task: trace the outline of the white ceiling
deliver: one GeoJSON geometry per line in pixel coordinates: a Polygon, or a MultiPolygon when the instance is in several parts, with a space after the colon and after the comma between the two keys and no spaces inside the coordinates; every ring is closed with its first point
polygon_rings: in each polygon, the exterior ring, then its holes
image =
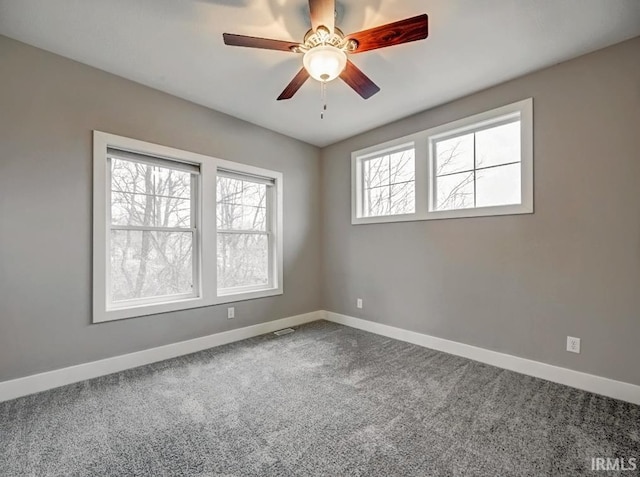
{"type": "Polygon", "coordinates": [[[381,92],[365,101],[338,79],[328,85],[329,108],[325,120],[320,119],[320,85],[310,79],[290,101],[274,100],[301,67],[301,56],[291,53],[224,46],[221,33],[226,32],[286,40],[300,41],[309,27],[307,0],[0,0],[0,34],[53,52],[322,147],[364,131],[541,68],[640,35],[640,0],[342,0],[337,7],[337,24],[346,34],[428,12],[431,32],[427,40],[351,56],[354,63],[381,87],[381,92]]]}

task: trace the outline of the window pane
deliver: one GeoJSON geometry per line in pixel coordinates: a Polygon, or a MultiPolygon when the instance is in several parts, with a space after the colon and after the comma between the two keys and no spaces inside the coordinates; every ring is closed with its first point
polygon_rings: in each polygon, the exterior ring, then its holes
{"type": "Polygon", "coordinates": [[[242,221],[240,227],[243,230],[262,231],[266,231],[266,207],[258,207],[248,206],[244,205],[242,209],[243,213],[242,217],[242,221]]]}
{"type": "Polygon", "coordinates": [[[226,202],[218,202],[217,207],[217,225],[218,229],[241,229],[241,225],[243,220],[243,205],[226,202]]]}
{"type": "Polygon", "coordinates": [[[414,148],[412,149],[390,154],[390,183],[392,184],[410,181],[415,181],[415,175],[414,148]]]}
{"type": "Polygon", "coordinates": [[[266,207],[266,195],[267,185],[247,181],[243,181],[243,188],[242,203],[249,206],[266,207]]]}
{"type": "Polygon", "coordinates": [[[515,204],[521,204],[521,165],[518,163],[509,165],[490,168],[477,171],[476,181],[476,206],[479,207],[515,204]]]}
{"type": "Polygon", "coordinates": [[[159,167],[154,167],[155,177],[155,191],[156,195],[189,199],[191,196],[191,174],[188,172],[159,167]]]}
{"type": "Polygon", "coordinates": [[[435,142],[436,172],[437,176],[459,172],[473,170],[474,166],[474,144],[473,133],[435,142]]]}
{"type": "Polygon", "coordinates": [[[363,172],[364,188],[366,189],[383,186],[389,184],[389,156],[387,155],[380,157],[366,160],[363,164],[364,168],[363,172]]]}
{"type": "Polygon", "coordinates": [[[385,186],[364,190],[364,215],[373,217],[387,215],[389,214],[390,192],[390,186],[385,186]]]}
{"type": "Polygon", "coordinates": [[[474,207],[474,195],[473,172],[466,172],[436,178],[437,202],[436,210],[449,210],[466,208],[470,208],[474,207]]]}
{"type": "Polygon", "coordinates": [[[217,179],[217,202],[223,202],[229,204],[242,204],[242,193],[243,185],[241,180],[223,177],[218,176],[217,179]]]}
{"type": "Polygon", "coordinates": [[[218,237],[217,264],[218,278],[218,289],[247,286],[269,285],[268,265],[269,249],[268,238],[267,234],[255,234],[227,233],[219,232],[218,237]]]}
{"type": "Polygon", "coordinates": [[[191,174],[188,172],[175,170],[168,168],[148,165],[131,161],[111,158],[112,183],[111,187],[113,191],[148,194],[190,199],[191,195],[191,174]]]}
{"type": "Polygon", "coordinates": [[[111,225],[136,226],[171,227],[178,227],[191,228],[191,203],[190,199],[162,197],[156,197],[149,195],[134,194],[119,192],[111,192],[111,225]]]}
{"type": "Polygon", "coordinates": [[[154,210],[153,196],[118,192],[111,192],[111,224],[116,225],[147,226],[153,225],[154,219],[153,208],[154,210]]]}
{"type": "Polygon", "coordinates": [[[240,230],[267,231],[266,208],[266,201],[267,185],[248,181],[223,177],[218,177],[217,182],[217,225],[220,230],[240,230]]]}
{"type": "Polygon", "coordinates": [[[185,199],[166,197],[157,197],[155,201],[155,225],[163,227],[172,227],[191,228],[191,203],[190,199],[185,199]]]}
{"type": "Polygon", "coordinates": [[[190,173],[162,167],[152,166],[136,162],[111,158],[112,171],[111,178],[111,225],[167,227],[191,227],[191,185],[192,177],[190,173]]]}
{"type": "Polygon", "coordinates": [[[415,152],[413,148],[398,151],[371,159],[362,160],[363,174],[363,182],[359,191],[362,195],[362,213],[364,217],[373,217],[411,213],[415,212],[415,152]]]}
{"type": "Polygon", "coordinates": [[[147,298],[192,293],[193,265],[192,259],[193,237],[191,232],[172,232],[128,231],[117,230],[111,232],[111,241],[110,260],[111,274],[110,278],[111,300],[115,302],[139,298],[147,298]]]}
{"type": "Polygon", "coordinates": [[[520,144],[520,121],[516,121],[511,123],[480,131],[476,133],[476,167],[479,168],[521,161],[520,160],[521,149],[520,144]]]}
{"type": "Polygon", "coordinates": [[[125,192],[153,194],[154,190],[153,167],[144,164],[123,160],[111,158],[111,176],[112,182],[111,186],[112,190],[125,192]]]}
{"type": "Polygon", "coordinates": [[[390,189],[390,214],[406,214],[415,212],[415,182],[407,182],[400,184],[392,185],[390,189]]]}

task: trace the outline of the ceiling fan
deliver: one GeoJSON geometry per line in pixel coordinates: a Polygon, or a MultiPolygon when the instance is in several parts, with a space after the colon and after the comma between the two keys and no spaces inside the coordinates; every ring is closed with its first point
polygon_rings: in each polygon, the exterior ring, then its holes
{"type": "Polygon", "coordinates": [[[401,44],[427,38],[428,32],[428,16],[424,14],[344,36],[342,31],[335,26],[335,0],[309,0],[310,16],[312,28],[307,32],[302,43],[293,42],[224,33],[223,37],[225,45],[277,50],[303,54],[303,67],[283,91],[277,99],[281,100],[290,99],[294,95],[310,76],[323,84],[323,88],[326,83],[339,77],[363,98],[368,99],[381,89],[348,59],[349,55],[401,44]]]}

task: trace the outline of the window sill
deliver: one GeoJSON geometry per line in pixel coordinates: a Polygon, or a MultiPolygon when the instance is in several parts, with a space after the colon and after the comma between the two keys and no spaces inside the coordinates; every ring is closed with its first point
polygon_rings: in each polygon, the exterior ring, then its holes
{"type": "Polygon", "coordinates": [[[212,298],[186,298],[169,302],[150,304],[143,304],[132,306],[125,308],[114,308],[104,311],[94,310],[93,319],[93,323],[99,323],[159,314],[230,303],[274,296],[283,294],[282,288],[271,288],[247,292],[247,291],[233,293],[212,298]]]}
{"type": "Polygon", "coordinates": [[[432,211],[424,213],[370,217],[353,217],[351,224],[356,225],[386,223],[416,221],[439,220],[445,219],[466,218],[496,216],[510,215],[531,214],[534,212],[533,206],[525,204],[513,204],[515,205],[494,206],[452,210],[432,211]]]}
{"type": "Polygon", "coordinates": [[[352,217],[352,225],[371,224],[381,223],[400,222],[412,221],[425,220],[425,218],[421,217],[416,213],[411,214],[405,214],[391,215],[381,216],[359,217],[352,217]]]}
{"type": "Polygon", "coordinates": [[[235,302],[267,297],[280,295],[284,294],[282,288],[266,288],[256,289],[250,291],[246,290],[237,290],[225,292],[220,292],[217,300],[219,304],[235,302]]]}
{"type": "Polygon", "coordinates": [[[111,308],[104,311],[94,310],[93,323],[97,323],[131,318],[183,310],[212,305],[209,300],[206,300],[200,297],[176,300],[169,302],[140,304],[127,307],[111,308]]]}
{"type": "Polygon", "coordinates": [[[431,220],[480,217],[509,215],[530,214],[534,212],[532,205],[522,204],[512,204],[514,205],[493,206],[451,210],[433,211],[429,212],[425,220],[431,220]]]}

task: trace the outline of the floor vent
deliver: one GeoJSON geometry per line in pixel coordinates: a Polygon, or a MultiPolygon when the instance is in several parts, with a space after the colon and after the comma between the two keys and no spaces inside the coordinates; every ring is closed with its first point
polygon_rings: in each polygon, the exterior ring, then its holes
{"type": "Polygon", "coordinates": [[[277,336],[280,336],[288,334],[293,333],[295,330],[291,328],[284,328],[286,329],[279,330],[273,333],[277,336]]]}

